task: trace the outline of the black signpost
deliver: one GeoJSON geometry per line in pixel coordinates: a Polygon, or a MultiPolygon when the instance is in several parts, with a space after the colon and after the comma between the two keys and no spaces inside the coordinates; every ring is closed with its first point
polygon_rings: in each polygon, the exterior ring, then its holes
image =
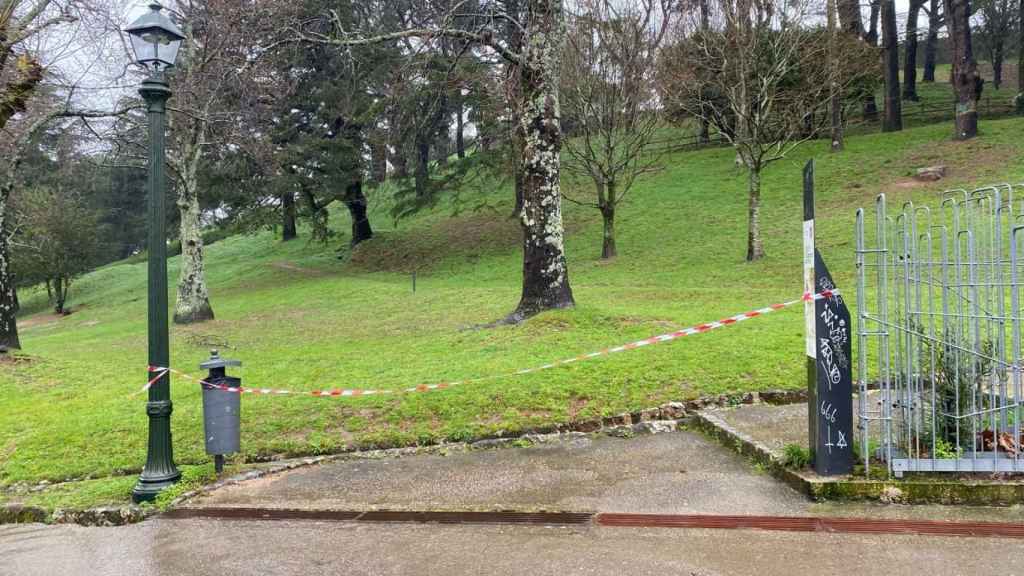
{"type": "Polygon", "coordinates": [[[805,311],[807,337],[809,412],[808,417],[809,441],[814,457],[814,469],[818,474],[830,476],[851,473],[853,464],[852,447],[852,382],[851,315],[823,259],[815,246],[814,203],[814,164],[811,160],[804,169],[804,259],[805,263],[804,284],[806,294],[824,296],[806,302],[805,311]]]}

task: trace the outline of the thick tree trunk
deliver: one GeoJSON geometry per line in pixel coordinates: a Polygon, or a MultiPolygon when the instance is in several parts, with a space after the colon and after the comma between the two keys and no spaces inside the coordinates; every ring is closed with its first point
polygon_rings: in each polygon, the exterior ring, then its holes
{"type": "Polygon", "coordinates": [[[748,166],[749,178],[748,236],[746,261],[751,262],[764,258],[765,254],[760,227],[761,193],[761,181],[760,168],[752,168],[748,166]]]}
{"type": "Polygon", "coordinates": [[[923,5],[920,0],[911,0],[907,16],[906,27],[905,54],[903,82],[903,100],[918,101],[919,97],[916,93],[918,33],[918,15],[923,5]]]}
{"type": "Polygon", "coordinates": [[[925,48],[925,53],[922,78],[922,82],[930,83],[935,81],[935,72],[939,30],[941,27],[941,18],[939,12],[940,5],[939,0],[929,0],[929,25],[927,38],[925,48]]]}
{"type": "Polygon", "coordinates": [[[897,28],[894,0],[881,0],[883,39],[883,54],[885,85],[883,131],[888,132],[902,130],[902,118],[900,94],[899,65],[899,52],[897,28]]]}
{"type": "MultiPolygon", "coordinates": [[[[180,217],[179,233],[178,237],[181,242],[181,268],[178,280],[178,297],[174,307],[174,324],[190,324],[213,320],[213,309],[210,305],[210,295],[206,287],[206,271],[203,262],[203,237],[200,219],[202,212],[199,206],[199,165],[202,158],[201,149],[197,148],[182,151],[185,161],[181,171],[181,180],[178,184],[178,213],[180,217]]],[[[201,141],[198,136],[194,141],[201,141]]]]}
{"type": "MultiPolygon", "coordinates": [[[[0,191],[0,351],[21,348],[15,316],[17,304],[13,273],[11,268],[7,218],[8,201],[14,184],[14,174],[20,154],[16,153],[14,158],[9,159],[8,173],[0,191]]],[[[27,56],[19,56],[17,64],[0,97],[0,129],[4,129],[8,121],[15,115],[25,110],[28,101],[35,93],[37,86],[43,78],[44,70],[40,64],[27,56]]],[[[0,55],[0,70],[6,71],[7,60],[12,54],[11,49],[3,49],[0,55]]]]}
{"type": "Polygon", "coordinates": [[[193,156],[178,187],[178,204],[180,219],[181,263],[177,298],[173,320],[175,324],[189,324],[213,319],[214,315],[210,302],[205,277],[203,242],[201,232],[201,212],[198,199],[196,171],[198,167],[198,158],[193,156]]]}
{"type": "Polygon", "coordinates": [[[864,38],[864,33],[859,3],[858,0],[838,0],[837,9],[840,22],[840,26],[843,32],[857,38],[864,38]]]}
{"type": "Polygon", "coordinates": [[[58,276],[54,279],[55,294],[54,313],[61,316],[64,312],[64,308],[66,300],[66,292],[67,294],[64,277],[58,276]]]}
{"type": "Polygon", "coordinates": [[[351,239],[350,246],[354,247],[360,243],[373,237],[373,233],[368,216],[368,202],[366,197],[363,192],[361,180],[357,180],[347,186],[344,202],[350,213],[351,221],[351,239]]]}
{"type": "Polygon", "coordinates": [[[563,9],[561,0],[530,0],[528,5],[529,39],[521,55],[520,82],[522,111],[521,122],[524,134],[522,169],[524,173],[522,214],[521,219],[524,241],[522,296],[516,311],[509,317],[509,321],[520,321],[545,310],[571,307],[575,304],[570,286],[564,247],[564,232],[561,209],[560,170],[561,132],[560,121],[559,84],[561,56],[564,39],[563,9]]]}
{"type": "Polygon", "coordinates": [[[615,258],[617,254],[614,223],[615,213],[614,207],[606,206],[601,209],[603,220],[603,232],[602,259],[608,259],[615,258]]]}
{"type": "Polygon", "coordinates": [[[952,51],[952,75],[951,82],[954,88],[956,108],[955,131],[955,138],[959,140],[971,139],[977,135],[978,122],[977,103],[980,97],[982,85],[973,54],[970,24],[971,9],[969,0],[945,0],[945,13],[952,51]]]}
{"type": "Polygon", "coordinates": [[[283,225],[282,241],[288,241],[297,238],[296,215],[294,192],[287,192],[281,196],[283,225]]]}
{"type": "Polygon", "coordinates": [[[10,249],[8,239],[6,216],[7,212],[7,201],[10,190],[6,185],[4,190],[0,190],[0,351],[21,348],[16,321],[16,298],[13,274],[10,265],[10,249]]]}

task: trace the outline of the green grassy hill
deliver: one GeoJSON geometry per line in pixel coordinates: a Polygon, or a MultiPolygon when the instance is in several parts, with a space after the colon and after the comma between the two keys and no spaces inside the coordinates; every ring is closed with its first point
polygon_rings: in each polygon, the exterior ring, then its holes
{"type": "MultiPolygon", "coordinates": [[[[244,386],[306,390],[338,388],[394,388],[510,372],[801,296],[801,166],[811,156],[818,160],[819,243],[842,288],[852,291],[853,212],[885,191],[896,205],[909,198],[928,204],[945,188],[1024,180],[1024,119],[984,122],[980,138],[964,144],[950,141],[951,123],[850,139],[845,153],[829,155],[825,142],[810,143],[767,170],[764,182],[764,226],[767,260],[745,264],[746,213],[745,174],[735,168],[728,148],[671,155],[662,171],[639,182],[618,218],[620,258],[599,262],[601,226],[598,212],[566,204],[570,276],[579,307],[540,316],[518,327],[474,329],[507,314],[517,304],[521,271],[518,225],[509,219],[511,191],[506,187],[463,193],[462,202],[488,207],[453,217],[448,206],[392,226],[381,208],[374,213],[378,236],[339,261],[335,248],[299,240],[282,245],[270,233],[230,238],[208,247],[207,264],[216,322],[172,329],[172,366],[195,374],[212,347],[243,361],[244,386]],[[947,180],[925,185],[909,179],[915,168],[939,163],[950,166],[947,180]],[[411,271],[417,270],[417,292],[411,287],[411,271]]],[[[802,315],[799,307],[704,335],[529,375],[500,378],[434,393],[354,399],[244,396],[242,459],[321,453],[354,447],[402,445],[459,439],[620,412],[708,394],[804,386],[802,315]]],[[[72,316],[57,318],[45,311],[45,293],[21,294],[28,314],[20,319],[24,357],[0,366],[0,485],[88,478],[32,497],[53,507],[125,499],[145,458],[146,422],[140,390],[146,375],[145,264],[111,264],[79,280],[71,290],[72,316]]],[[[173,377],[175,457],[192,479],[201,479],[211,470],[203,452],[200,389],[196,384],[173,377]]],[[[333,211],[334,229],[348,229],[341,210],[333,211]]],[[[171,261],[171,279],[177,277],[177,259],[171,261]]]]}

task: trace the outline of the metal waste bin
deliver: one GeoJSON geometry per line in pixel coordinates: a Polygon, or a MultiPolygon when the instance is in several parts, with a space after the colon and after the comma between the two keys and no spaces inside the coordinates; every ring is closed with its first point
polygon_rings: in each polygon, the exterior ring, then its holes
{"type": "Polygon", "coordinates": [[[209,370],[203,385],[203,409],[206,453],[214,456],[216,472],[221,473],[223,469],[224,455],[236,453],[240,451],[240,393],[236,391],[227,391],[222,388],[240,388],[242,379],[226,376],[226,366],[242,366],[240,361],[221,358],[217,350],[212,350],[210,359],[200,365],[200,369],[209,370]]]}

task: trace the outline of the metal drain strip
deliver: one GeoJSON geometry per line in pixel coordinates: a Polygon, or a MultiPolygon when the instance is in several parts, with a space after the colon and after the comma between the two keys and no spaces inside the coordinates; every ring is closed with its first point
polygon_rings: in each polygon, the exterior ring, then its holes
{"type": "Polygon", "coordinates": [[[919,520],[727,515],[691,515],[549,512],[487,511],[409,511],[387,510],[363,511],[222,507],[177,508],[161,516],[168,519],[279,520],[339,521],[387,523],[541,525],[587,525],[594,521],[600,526],[609,527],[718,529],[752,529],[772,531],[866,534],[891,534],[1007,538],[1024,538],[1024,524],[988,522],[967,522],[919,520]]]}
{"type": "Polygon", "coordinates": [[[479,511],[392,511],[388,510],[368,511],[316,510],[263,508],[213,507],[197,508],[179,508],[164,514],[162,518],[175,519],[201,518],[239,520],[298,520],[431,523],[446,524],[515,524],[538,525],[582,525],[590,523],[595,515],[591,513],[553,512],[479,511]]]}

